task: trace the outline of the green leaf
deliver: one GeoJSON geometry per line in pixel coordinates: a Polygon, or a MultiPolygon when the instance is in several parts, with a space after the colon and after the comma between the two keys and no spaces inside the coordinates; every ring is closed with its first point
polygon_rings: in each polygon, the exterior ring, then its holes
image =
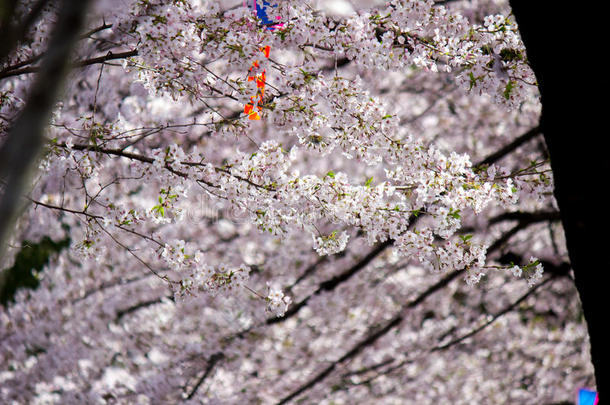
{"type": "Polygon", "coordinates": [[[448,215],[449,216],[455,219],[459,219],[461,218],[460,214],[460,210],[459,209],[454,211],[453,209],[450,209],[450,211],[448,215]]]}
{"type": "Polygon", "coordinates": [[[366,180],[365,185],[368,188],[370,188],[371,185],[373,180],[373,177],[371,177],[366,180]]]}
{"type": "Polygon", "coordinates": [[[503,61],[511,62],[512,61],[519,60],[523,60],[524,58],[523,54],[518,50],[517,49],[509,48],[505,48],[500,51],[500,56],[503,61]]]}
{"type": "Polygon", "coordinates": [[[469,241],[473,236],[472,234],[469,234],[465,235],[461,235],[459,236],[462,241],[465,242],[469,241]]]}
{"type": "Polygon", "coordinates": [[[493,49],[490,45],[486,44],[487,45],[483,45],[480,49],[483,55],[488,55],[493,54],[493,49]]]}
{"type": "Polygon", "coordinates": [[[330,172],[329,170],[326,174],[327,177],[333,178],[335,177],[335,173],[331,170],[330,172]]]}
{"type": "Polygon", "coordinates": [[[515,83],[514,81],[510,80],[507,84],[503,93],[504,98],[507,100],[509,100],[512,90],[514,89],[515,83]]]}
{"type": "Polygon", "coordinates": [[[50,237],[46,236],[37,243],[27,241],[23,241],[20,249],[16,256],[13,264],[11,268],[0,269],[3,278],[3,282],[0,286],[0,305],[5,305],[9,302],[14,300],[14,296],[17,290],[24,288],[29,289],[36,289],[39,285],[39,279],[38,272],[43,271],[51,256],[70,246],[70,239],[68,238],[58,241],[53,241],[50,237]]]}
{"type": "Polygon", "coordinates": [[[472,89],[476,84],[476,79],[473,73],[471,72],[469,72],[469,80],[470,78],[469,86],[469,90],[473,90],[472,89]]]}

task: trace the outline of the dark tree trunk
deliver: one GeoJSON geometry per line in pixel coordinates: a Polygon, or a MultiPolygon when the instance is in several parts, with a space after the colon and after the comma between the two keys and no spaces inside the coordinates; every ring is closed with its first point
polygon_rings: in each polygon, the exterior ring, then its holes
{"type": "Polygon", "coordinates": [[[606,32],[608,14],[593,2],[585,3],[510,0],[527,52],[528,60],[536,75],[541,95],[542,106],[541,127],[547,145],[554,177],[555,194],[565,233],[569,255],[589,332],[592,358],[599,395],[602,402],[608,394],[609,377],[607,361],[602,360],[603,345],[610,342],[610,326],[605,323],[609,317],[605,311],[610,309],[604,295],[610,295],[610,287],[605,278],[610,268],[610,203],[606,199],[610,192],[610,156],[608,148],[608,103],[609,89],[606,32]]]}
{"type": "MultiPolygon", "coordinates": [[[[3,255],[5,240],[12,229],[14,220],[20,206],[24,203],[22,191],[29,172],[34,165],[44,142],[44,131],[68,70],[71,53],[83,25],[88,3],[92,0],[64,0],[61,5],[57,21],[38,74],[31,88],[25,106],[12,126],[0,147],[0,260],[3,255]]],[[[3,24],[0,28],[0,32],[12,32],[9,39],[13,41],[12,46],[24,37],[14,36],[19,33],[24,36],[31,22],[37,18],[41,7],[47,2],[39,1],[31,15],[26,18],[21,27],[10,29],[6,27],[6,21],[10,21],[13,16],[6,14],[13,11],[14,1],[0,4],[0,19],[3,24]]],[[[10,44],[3,44],[0,48],[0,66],[3,61],[2,57],[11,53],[10,44]]],[[[0,272],[0,288],[4,282],[0,272]]],[[[0,37],[0,43],[6,39],[0,37]]]]}

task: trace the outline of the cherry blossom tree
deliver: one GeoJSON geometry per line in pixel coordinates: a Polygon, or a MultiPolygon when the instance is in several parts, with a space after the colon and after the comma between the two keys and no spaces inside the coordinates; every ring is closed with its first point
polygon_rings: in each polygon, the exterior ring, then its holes
{"type": "Polygon", "coordinates": [[[0,197],[11,209],[5,213],[1,291],[18,272],[30,274],[33,288],[14,286],[0,310],[0,398],[7,403],[429,403],[554,403],[573,400],[576,388],[595,385],[588,337],[561,223],[569,223],[555,201],[545,122],[539,127],[541,107],[538,84],[508,2],[499,0],[445,1],[409,0],[345,2],[285,1],[106,0],[94,2],[84,18],[66,16],[75,2],[33,1],[9,2],[2,9],[2,30],[12,39],[0,48],[0,197]],[[35,173],[28,177],[27,162],[36,158],[36,144],[16,144],[23,133],[39,137],[42,150],[35,173]],[[76,42],[69,58],[53,57],[62,34],[76,42]],[[46,254],[33,271],[24,259],[44,245],[46,254]],[[59,98],[60,72],[71,67],[59,98]],[[28,115],[30,105],[39,105],[43,94],[44,107],[28,115]]]}

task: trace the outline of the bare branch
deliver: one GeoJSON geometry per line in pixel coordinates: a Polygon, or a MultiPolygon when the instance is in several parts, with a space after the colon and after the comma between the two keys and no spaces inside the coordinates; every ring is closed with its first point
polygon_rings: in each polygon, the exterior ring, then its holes
{"type": "MultiPolygon", "coordinates": [[[[386,321],[384,325],[378,326],[371,331],[361,340],[352,346],[353,347],[337,360],[332,362],[321,371],[308,381],[295,390],[290,393],[279,401],[278,405],[284,404],[300,395],[322,381],[339,365],[356,356],[366,348],[372,345],[380,338],[384,336],[390,331],[401,324],[405,316],[405,312],[416,307],[425,301],[428,297],[441,290],[448,285],[455,279],[465,273],[466,269],[461,269],[450,273],[429,287],[413,299],[404,304],[401,308],[390,320],[386,321]]],[[[498,249],[511,237],[522,229],[528,226],[524,224],[518,224],[495,242],[488,250],[488,254],[498,249]]]]}
{"type": "MultiPolygon", "coordinates": [[[[111,60],[125,59],[126,58],[136,56],[139,54],[137,48],[129,51],[114,53],[110,51],[105,55],[79,61],[76,61],[71,64],[71,68],[77,68],[95,64],[104,63],[111,60]]],[[[39,72],[41,68],[37,66],[28,66],[20,69],[10,70],[0,72],[0,79],[19,75],[39,72]]]]}
{"type": "Polygon", "coordinates": [[[504,157],[511,153],[519,147],[537,136],[541,134],[540,126],[536,126],[518,137],[510,143],[506,145],[497,151],[488,156],[478,163],[473,166],[475,167],[481,167],[495,163],[504,157]]]}
{"type": "Polygon", "coordinates": [[[431,349],[430,352],[432,352],[444,350],[454,345],[458,344],[480,332],[489,326],[501,317],[514,309],[527,298],[535,293],[541,288],[556,278],[553,275],[542,282],[537,284],[518,299],[494,315],[486,322],[480,326],[461,336],[452,340],[445,344],[439,345],[431,349]]]}
{"type": "Polygon", "coordinates": [[[190,393],[186,398],[186,400],[192,399],[201,385],[209,375],[212,371],[216,364],[217,363],[224,358],[224,354],[221,352],[217,352],[210,357],[208,364],[202,376],[198,380],[190,393]]]}

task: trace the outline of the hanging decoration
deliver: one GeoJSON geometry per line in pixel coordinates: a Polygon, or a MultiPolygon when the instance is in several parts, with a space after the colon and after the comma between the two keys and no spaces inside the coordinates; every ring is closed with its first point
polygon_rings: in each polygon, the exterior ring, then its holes
{"type": "Polygon", "coordinates": [[[577,404],[580,405],[598,405],[599,399],[599,398],[596,392],[594,391],[589,390],[585,389],[580,389],[578,393],[578,400],[577,404]]]}
{"type": "MultiPolygon", "coordinates": [[[[260,65],[258,60],[255,60],[249,70],[247,81],[255,81],[257,89],[256,95],[250,97],[250,102],[244,106],[244,112],[250,120],[260,120],[261,116],[266,80],[266,72],[264,69],[260,72],[260,65]]],[[[257,2],[257,0],[252,0],[248,2],[244,1],[244,6],[252,10],[263,26],[272,31],[283,27],[282,23],[275,22],[271,20],[267,13],[267,7],[277,7],[277,5],[270,5],[268,1],[257,2]]],[[[268,45],[261,48],[261,51],[266,58],[269,58],[270,52],[270,46],[268,45]]],[[[275,19],[278,21],[282,18],[278,15],[275,19]]]]}

